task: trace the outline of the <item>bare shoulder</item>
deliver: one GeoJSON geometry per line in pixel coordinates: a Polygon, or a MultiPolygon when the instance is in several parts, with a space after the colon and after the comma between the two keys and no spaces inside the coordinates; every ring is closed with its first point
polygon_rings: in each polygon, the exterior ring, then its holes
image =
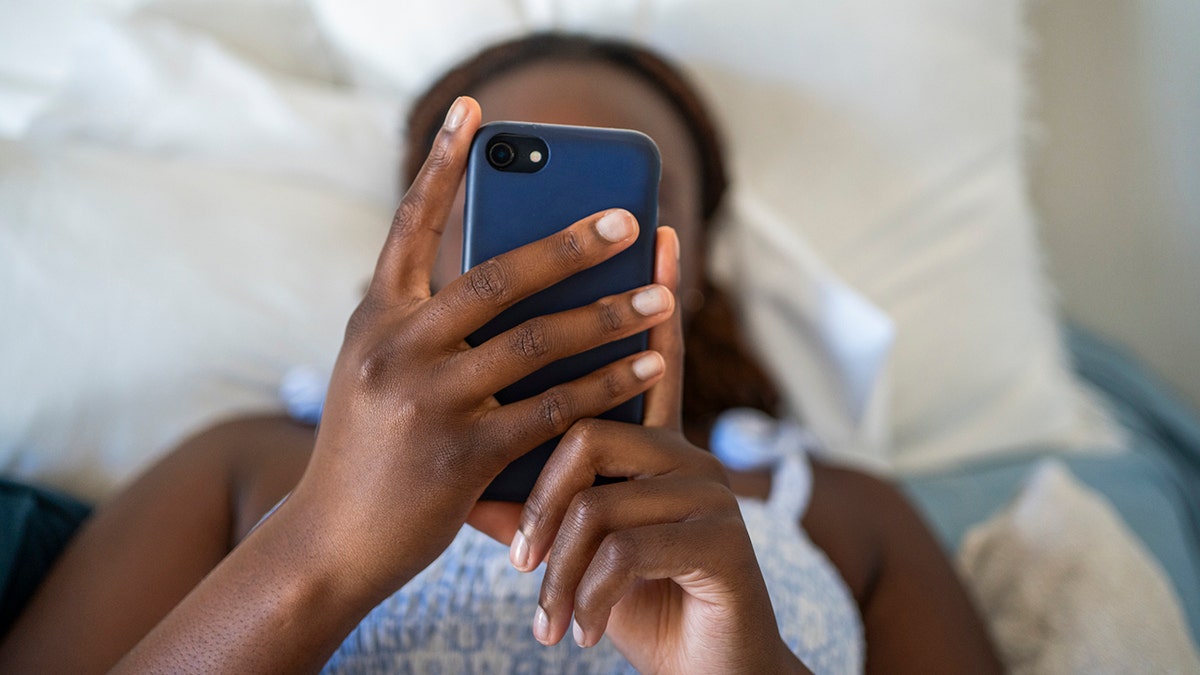
{"type": "Polygon", "coordinates": [[[267,510],[294,486],[306,468],[314,440],[314,429],[278,416],[252,416],[224,421],[190,436],[117,494],[97,507],[50,572],[0,647],[0,672],[89,672],[109,669],[203,579],[267,510]]]}
{"type": "Polygon", "coordinates": [[[175,452],[183,456],[213,454],[218,457],[217,463],[229,472],[229,484],[234,488],[232,509],[235,519],[234,536],[237,541],[297,483],[307,465],[315,440],[315,427],[294,421],[283,415],[264,414],[236,417],[217,423],[185,440],[175,452]]]}
{"type": "Polygon", "coordinates": [[[915,515],[899,490],[888,481],[864,472],[819,461],[813,461],[813,495],[801,524],[814,543],[821,547],[839,570],[860,606],[864,604],[880,571],[887,541],[894,537],[893,529],[912,527],[915,515]]]}
{"type": "Polygon", "coordinates": [[[246,442],[254,445],[272,447],[293,447],[299,443],[311,444],[316,432],[313,426],[297,422],[285,415],[267,413],[236,416],[218,422],[190,436],[181,443],[180,448],[202,444],[208,447],[224,447],[234,451],[244,449],[246,442]]]}
{"type": "Polygon", "coordinates": [[[979,672],[1001,672],[1001,667],[982,621],[944,551],[914,507],[894,483],[861,471],[814,461],[813,497],[801,524],[815,544],[822,548],[846,581],[862,612],[868,647],[867,672],[979,672]]]}

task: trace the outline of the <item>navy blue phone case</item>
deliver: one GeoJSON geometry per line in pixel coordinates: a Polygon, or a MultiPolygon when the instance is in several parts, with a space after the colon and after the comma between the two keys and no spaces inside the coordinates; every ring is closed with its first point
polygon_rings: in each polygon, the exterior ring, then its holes
{"type": "MultiPolygon", "coordinates": [[[[507,122],[495,122],[480,127],[472,143],[467,171],[464,228],[463,271],[495,256],[550,235],[595,212],[616,207],[627,209],[637,218],[640,228],[637,241],[622,253],[512,306],[467,339],[473,347],[531,318],[587,305],[601,298],[652,283],[658,193],[661,165],[657,146],[648,136],[635,131],[507,122]],[[548,148],[541,169],[531,174],[494,168],[485,155],[490,139],[499,134],[530,136],[543,140],[548,148]]],[[[554,362],[495,394],[500,403],[505,404],[535,396],[551,387],[584,376],[609,363],[648,348],[645,332],[554,362]]],[[[524,502],[560,437],[546,442],[510,464],[484,492],[482,499],[524,502]]],[[[603,414],[601,418],[641,424],[643,403],[641,394],[603,414]]]]}

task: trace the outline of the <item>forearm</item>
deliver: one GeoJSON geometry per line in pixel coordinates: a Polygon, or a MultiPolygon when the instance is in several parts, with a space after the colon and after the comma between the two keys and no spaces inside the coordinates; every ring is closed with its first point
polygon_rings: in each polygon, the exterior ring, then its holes
{"type": "Polygon", "coordinates": [[[98,507],[57,562],[0,646],[0,672],[47,673],[105,673],[141,640],[213,570],[263,513],[293,487],[304,469],[312,443],[312,431],[277,419],[245,419],[227,422],[189,438],[113,498],[98,507]]]}
{"type": "Polygon", "coordinates": [[[239,672],[318,671],[358,622],[381,599],[379,590],[354,573],[355,566],[338,550],[319,520],[291,500],[223,560],[198,586],[117,665],[117,672],[208,672],[235,671],[239,672]]]}

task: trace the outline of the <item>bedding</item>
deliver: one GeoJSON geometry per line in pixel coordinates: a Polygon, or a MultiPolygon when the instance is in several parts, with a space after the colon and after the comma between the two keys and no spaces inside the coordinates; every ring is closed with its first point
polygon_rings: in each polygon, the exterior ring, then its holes
{"type": "Polygon", "coordinates": [[[280,76],[237,57],[200,32],[152,16],[124,21],[95,21],[75,40],[76,62],[54,86],[52,101],[25,123],[21,139],[0,140],[0,305],[8,321],[0,340],[0,472],[54,486],[90,500],[100,499],[186,436],[231,415],[279,409],[275,389],[285,369],[298,362],[332,367],[346,322],[365,287],[393,212],[398,166],[395,105],[319,83],[280,76]]]}
{"type": "Polygon", "coordinates": [[[107,493],[188,433],[223,415],[278,406],[271,394],[288,364],[326,365],[396,200],[400,128],[405,102],[439,69],[488,40],[536,29],[559,28],[638,38],[680,60],[709,95],[729,134],[735,184],[725,229],[714,250],[714,271],[740,295],[750,333],[786,392],[791,411],[842,456],[907,468],[936,466],[1034,445],[1112,449],[1122,442],[1110,419],[1066,367],[1037,253],[1022,176],[1022,7],[1020,0],[960,2],[941,0],[723,3],[714,1],[446,3],[306,0],[109,0],[90,2],[5,0],[0,83],[7,190],[3,193],[0,301],[23,329],[4,335],[0,372],[11,385],[0,391],[0,466],[11,475],[46,481],[93,498],[107,493]],[[797,291],[802,258],[820,261],[819,275],[850,289],[825,305],[797,291]],[[239,249],[232,259],[190,254],[208,231],[239,249]],[[187,337],[150,320],[163,307],[177,324],[191,311],[187,337]],[[295,327],[284,336],[263,322],[272,316],[295,327]],[[189,310],[178,302],[184,290],[205,297],[189,310]],[[62,307],[72,325],[32,305],[62,307]],[[838,328],[847,314],[864,326],[871,331],[838,328]],[[828,368],[840,353],[852,367],[828,368]],[[102,193],[107,173],[122,179],[102,193]],[[287,254],[264,255],[278,244],[287,254]]]}
{"type": "Polygon", "coordinates": [[[985,617],[1004,663],[1014,675],[1041,673],[1200,672],[1200,656],[1193,645],[1179,601],[1161,567],[1100,494],[1080,484],[1059,460],[1050,459],[1037,463],[1017,498],[1006,509],[968,531],[958,555],[959,569],[985,617]]]}
{"type": "Polygon", "coordinates": [[[89,147],[36,146],[0,141],[0,210],[8,216],[0,230],[0,264],[7,279],[0,286],[0,302],[6,321],[0,358],[0,469],[5,475],[55,486],[92,501],[101,498],[187,435],[234,414],[279,409],[275,386],[292,363],[333,364],[348,317],[362,295],[393,206],[314,186],[309,181],[89,147]]]}
{"type": "Polygon", "coordinates": [[[1181,604],[1194,642],[1200,645],[1200,417],[1148,371],[1120,349],[1077,327],[1069,330],[1069,343],[1078,373],[1103,393],[1131,438],[1129,451],[1111,456],[1077,456],[1048,447],[1019,456],[986,459],[949,470],[902,475],[903,484],[949,551],[959,551],[967,532],[1014,498],[1036,464],[1049,457],[1057,458],[1080,482],[1104,497],[1165,571],[1181,604]]]}
{"type": "Polygon", "coordinates": [[[731,156],[733,184],[725,238],[718,238],[717,277],[737,291],[753,341],[783,387],[792,411],[840,455],[887,466],[929,467],[1041,443],[1081,449],[1118,448],[1121,437],[1096,400],[1066,367],[1047,282],[1042,272],[1024,177],[1024,9],[1022,0],[848,0],[655,1],[637,2],[532,0],[506,4],[477,0],[435,4],[381,0],[314,0],[312,7],[354,82],[407,100],[446,67],[490,41],[536,29],[578,30],[641,40],[675,58],[697,79],[722,121],[731,156]],[[879,364],[870,356],[850,381],[824,376],[820,355],[830,354],[824,314],[813,315],[804,276],[778,271],[801,268],[806,249],[894,323],[896,341],[879,364]],[[421,26],[412,39],[397,39],[396,26],[421,26]],[[869,381],[868,395],[853,391],[869,381]]]}
{"type": "Polygon", "coordinates": [[[13,482],[0,477],[0,640],[7,633],[22,609],[81,523],[90,513],[90,507],[67,495],[54,491],[13,482]]]}
{"type": "Polygon", "coordinates": [[[488,40],[543,27],[582,29],[645,40],[682,61],[709,94],[730,133],[736,183],[713,269],[741,295],[751,332],[787,391],[794,418],[804,418],[842,456],[899,467],[906,486],[950,551],[958,550],[967,531],[1011,501],[1036,462],[1050,455],[1111,503],[1169,577],[1195,637],[1200,623],[1200,428],[1194,415],[1119,353],[1081,333],[1069,335],[1079,377],[1068,365],[1040,263],[1023,174],[1022,1],[936,0],[821,2],[591,2],[447,3],[302,0],[119,0],[82,2],[0,0],[0,268],[0,308],[7,320],[0,355],[0,472],[58,486],[91,500],[105,496],[187,434],[228,415],[279,407],[275,388],[288,367],[308,363],[327,373],[395,206],[403,105],[439,69],[488,40]],[[823,350],[852,348],[797,289],[802,257],[813,276],[846,285],[854,314],[896,341],[876,340],[862,369],[815,377],[801,365],[820,363],[823,350]]]}

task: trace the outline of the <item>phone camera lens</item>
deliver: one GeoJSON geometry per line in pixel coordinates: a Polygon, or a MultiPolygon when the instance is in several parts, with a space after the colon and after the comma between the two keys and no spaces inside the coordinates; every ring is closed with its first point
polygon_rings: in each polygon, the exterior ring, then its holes
{"type": "Polygon", "coordinates": [[[508,166],[514,161],[516,154],[512,146],[505,142],[499,141],[489,146],[487,155],[489,162],[496,168],[503,168],[508,166]]]}

